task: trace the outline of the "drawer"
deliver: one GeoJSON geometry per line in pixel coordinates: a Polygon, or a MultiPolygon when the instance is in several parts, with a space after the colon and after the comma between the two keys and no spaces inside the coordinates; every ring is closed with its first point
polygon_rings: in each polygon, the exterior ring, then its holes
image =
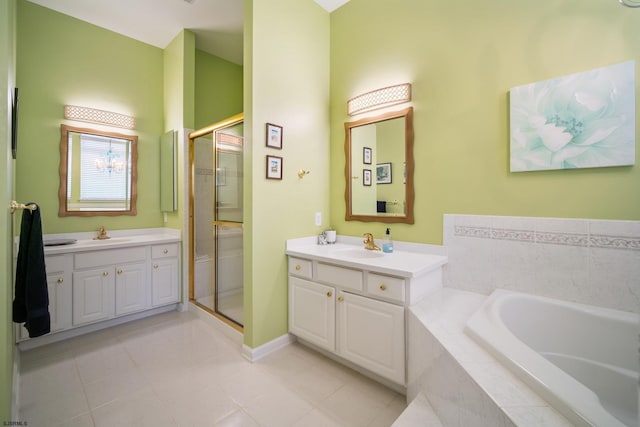
{"type": "Polygon", "coordinates": [[[294,275],[300,277],[308,278],[312,278],[312,261],[298,258],[290,257],[288,266],[289,270],[289,274],[294,275]]]}
{"type": "Polygon", "coordinates": [[[154,245],[151,249],[152,258],[157,259],[157,258],[176,257],[178,256],[179,249],[177,243],[169,243],[171,244],[154,245]]]}
{"type": "Polygon", "coordinates": [[[143,246],[138,247],[130,247],[126,248],[95,251],[76,253],[74,256],[75,269],[80,269],[96,267],[124,263],[129,263],[146,260],[147,247],[143,246]]]}
{"type": "Polygon", "coordinates": [[[69,262],[71,255],[56,255],[54,256],[45,256],[45,269],[48,275],[49,274],[60,272],[64,272],[66,270],[72,270],[69,262]]]}
{"type": "Polygon", "coordinates": [[[359,270],[355,270],[328,264],[318,263],[316,272],[317,274],[317,280],[343,288],[361,291],[363,290],[363,272],[359,270]]]}
{"type": "Polygon", "coordinates": [[[369,273],[367,280],[367,291],[369,294],[387,299],[398,301],[403,303],[405,300],[405,279],[400,278],[372,273],[369,273]]]}

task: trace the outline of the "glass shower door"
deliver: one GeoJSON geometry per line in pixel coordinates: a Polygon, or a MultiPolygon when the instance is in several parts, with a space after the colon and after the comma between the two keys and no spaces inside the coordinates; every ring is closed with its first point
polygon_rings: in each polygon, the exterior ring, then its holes
{"type": "Polygon", "coordinates": [[[190,133],[190,159],[192,166],[191,184],[192,192],[192,206],[190,212],[190,227],[192,260],[189,298],[193,303],[236,328],[241,330],[243,325],[243,152],[244,145],[243,134],[243,117],[241,114],[205,128],[190,133]]]}
{"type": "Polygon", "coordinates": [[[215,239],[215,312],[238,325],[243,326],[243,145],[243,124],[239,123],[233,126],[215,132],[215,210],[213,223],[215,239]]]}

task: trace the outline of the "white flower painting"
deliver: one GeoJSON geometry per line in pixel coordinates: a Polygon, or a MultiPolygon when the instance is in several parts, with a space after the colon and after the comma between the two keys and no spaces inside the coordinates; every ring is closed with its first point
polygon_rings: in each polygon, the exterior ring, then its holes
{"type": "Polygon", "coordinates": [[[631,61],[624,63],[558,78],[512,88],[510,92],[510,168],[512,172],[633,165],[635,161],[635,63],[631,61]]]}

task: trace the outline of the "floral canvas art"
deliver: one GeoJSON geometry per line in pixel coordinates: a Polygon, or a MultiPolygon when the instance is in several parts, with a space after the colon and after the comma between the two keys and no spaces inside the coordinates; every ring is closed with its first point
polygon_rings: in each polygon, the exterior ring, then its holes
{"type": "Polygon", "coordinates": [[[510,168],[512,172],[633,165],[635,161],[635,63],[631,61],[624,63],[558,78],[512,88],[510,92],[510,168]]]}

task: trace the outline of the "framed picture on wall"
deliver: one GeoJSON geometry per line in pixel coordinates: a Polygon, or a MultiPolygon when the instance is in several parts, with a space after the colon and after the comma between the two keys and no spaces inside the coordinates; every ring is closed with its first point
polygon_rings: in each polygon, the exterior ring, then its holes
{"type": "Polygon", "coordinates": [[[283,127],[274,124],[268,123],[266,125],[266,146],[273,148],[282,149],[283,139],[283,127]]]}
{"type": "Polygon", "coordinates": [[[363,186],[371,186],[372,183],[371,176],[372,171],[369,169],[363,169],[363,186]]]}
{"type": "Polygon", "coordinates": [[[282,173],[283,159],[282,157],[267,155],[266,158],[266,178],[271,179],[282,180],[282,173]]]}
{"type": "Polygon", "coordinates": [[[388,163],[383,163],[377,164],[376,169],[376,180],[377,184],[392,184],[392,163],[388,163]]]}
{"type": "Polygon", "coordinates": [[[363,147],[363,163],[366,164],[372,164],[372,152],[371,148],[367,147],[363,147]]]}

